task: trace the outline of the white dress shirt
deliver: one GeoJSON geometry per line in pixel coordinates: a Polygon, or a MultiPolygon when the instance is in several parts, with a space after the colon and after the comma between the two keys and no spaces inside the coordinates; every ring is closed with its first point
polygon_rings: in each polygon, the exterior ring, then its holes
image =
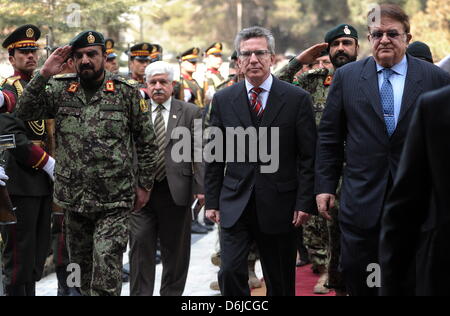
{"type": "MultiPolygon", "coordinates": [[[[164,108],[164,110],[162,110],[162,115],[165,123],[165,127],[167,131],[171,107],[171,102],[172,98],[169,98],[166,102],[162,104],[164,108]]],[[[152,119],[153,123],[155,123],[156,117],[158,113],[157,108],[159,104],[157,103],[152,99],[151,101],[151,105],[152,119]]]]}
{"type": "MultiPolygon", "coordinates": [[[[259,88],[263,89],[263,91],[259,94],[259,98],[262,104],[264,111],[266,108],[267,102],[271,88],[273,83],[273,78],[271,74],[263,83],[259,88]]],[[[251,95],[250,91],[256,86],[254,86],[246,79],[245,78],[246,89],[247,87],[248,97],[250,101],[251,99],[250,97],[251,95]]]]}

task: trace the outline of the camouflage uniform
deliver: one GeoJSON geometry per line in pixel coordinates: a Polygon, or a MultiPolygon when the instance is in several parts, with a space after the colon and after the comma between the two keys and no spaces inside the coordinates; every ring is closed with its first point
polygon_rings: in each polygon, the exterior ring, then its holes
{"type": "Polygon", "coordinates": [[[120,76],[106,72],[104,83],[88,103],[78,77],[74,75],[63,76],[57,79],[48,80],[39,74],[31,81],[19,103],[18,115],[21,119],[28,120],[43,118],[56,118],[56,154],[58,161],[55,172],[56,176],[54,198],[55,202],[66,211],[67,240],[71,262],[80,265],[82,274],[81,290],[83,295],[120,295],[122,283],[121,279],[122,259],[128,240],[128,218],[134,203],[136,182],[142,188],[150,190],[153,185],[156,145],[153,127],[147,104],[141,98],[136,86],[120,76]],[[138,175],[136,180],[133,170],[133,140],[135,144],[138,160],[138,175]]]}
{"type": "MultiPolygon", "coordinates": [[[[304,236],[305,244],[310,254],[312,262],[316,266],[324,265],[328,266],[329,281],[327,285],[331,288],[343,288],[344,284],[341,273],[339,271],[340,249],[340,230],[338,220],[338,209],[337,207],[331,211],[332,221],[328,222],[320,216],[313,216],[305,226],[304,236]]],[[[301,69],[302,65],[294,58],[290,63],[280,70],[276,75],[281,79],[299,86],[309,92],[312,96],[317,127],[319,126],[326,104],[326,102],[334,71],[326,69],[317,69],[311,70],[297,77],[294,75],[301,69]]],[[[336,205],[339,205],[339,199],[340,185],[337,195],[336,205]]]]}

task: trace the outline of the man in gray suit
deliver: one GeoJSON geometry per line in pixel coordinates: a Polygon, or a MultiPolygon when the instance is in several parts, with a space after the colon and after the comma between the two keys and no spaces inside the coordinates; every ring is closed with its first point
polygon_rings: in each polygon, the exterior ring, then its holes
{"type": "Polygon", "coordinates": [[[316,189],[319,212],[325,217],[329,219],[329,210],[334,207],[336,191],[344,164],[343,181],[339,219],[342,232],[341,265],[348,290],[351,295],[377,295],[378,289],[367,282],[371,272],[367,272],[370,264],[379,263],[378,250],[382,210],[396,174],[414,107],[419,96],[425,92],[442,87],[450,83],[450,77],[443,71],[430,63],[417,59],[405,53],[411,39],[409,18],[398,5],[384,4],[380,6],[381,20],[375,25],[369,26],[369,39],[372,46],[373,57],[349,64],[339,69],[335,74],[319,130],[318,153],[316,165],[316,189]]]}
{"type": "Polygon", "coordinates": [[[156,243],[159,237],[160,242],[163,268],[163,272],[160,292],[161,296],[181,296],[184,290],[190,261],[191,221],[190,205],[194,194],[194,198],[199,199],[200,203],[204,203],[203,186],[203,173],[202,163],[196,163],[194,157],[194,151],[202,148],[196,148],[193,143],[194,129],[194,120],[199,119],[201,128],[202,111],[197,106],[177,100],[172,97],[174,82],[174,71],[172,66],[162,61],[158,61],[148,66],[146,70],[147,87],[150,98],[147,102],[150,108],[159,150],[158,155],[155,182],[149,202],[141,211],[132,214],[130,227],[131,233],[130,239],[131,247],[130,254],[131,278],[130,291],[132,296],[152,296],[154,291],[156,243]],[[172,153],[173,147],[180,145],[170,137],[175,128],[192,132],[188,141],[191,148],[188,161],[175,162],[172,153]]]}

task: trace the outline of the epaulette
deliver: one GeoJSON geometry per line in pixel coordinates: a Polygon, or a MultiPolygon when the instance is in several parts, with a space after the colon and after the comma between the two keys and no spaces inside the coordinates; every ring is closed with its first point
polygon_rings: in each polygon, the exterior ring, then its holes
{"type": "Polygon", "coordinates": [[[12,86],[14,86],[14,83],[20,80],[22,78],[19,76],[15,76],[17,77],[10,77],[5,80],[1,85],[2,87],[5,84],[12,86]]]}
{"type": "Polygon", "coordinates": [[[117,81],[125,84],[129,86],[134,87],[138,86],[139,83],[135,80],[134,79],[124,78],[125,77],[118,75],[116,75],[111,78],[115,81],[117,81]]]}
{"type": "Polygon", "coordinates": [[[75,73],[68,73],[66,74],[61,74],[53,76],[52,78],[57,80],[72,79],[76,79],[78,75],[75,73]]]}

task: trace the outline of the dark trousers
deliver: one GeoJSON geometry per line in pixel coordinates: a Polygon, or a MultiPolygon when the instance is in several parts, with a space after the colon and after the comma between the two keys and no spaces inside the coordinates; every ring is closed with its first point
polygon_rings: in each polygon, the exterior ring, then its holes
{"type": "Polygon", "coordinates": [[[345,281],[348,293],[352,296],[378,296],[379,288],[369,288],[367,280],[373,271],[367,271],[369,264],[379,264],[379,242],[380,230],[379,226],[370,230],[363,230],[350,225],[341,223],[341,228],[342,232],[341,239],[341,266],[345,281]]]}
{"type": "Polygon", "coordinates": [[[173,200],[167,180],[155,184],[148,204],[140,213],[132,213],[130,227],[130,292],[131,296],[152,296],[154,291],[155,275],[156,266],[155,261],[157,243],[158,237],[160,241],[163,270],[160,292],[161,296],[181,296],[184,291],[190,262],[191,224],[191,213],[187,206],[177,206],[173,200]]]}
{"type": "Polygon", "coordinates": [[[34,283],[40,280],[42,276],[46,259],[49,253],[51,224],[51,196],[37,197],[11,196],[11,201],[16,208],[17,224],[2,227],[2,238],[5,242],[5,246],[3,256],[6,290],[8,295],[19,296],[34,296],[34,283]]]}
{"type": "Polygon", "coordinates": [[[251,198],[250,202],[243,214],[236,224],[230,228],[225,228],[221,227],[220,239],[221,251],[221,267],[219,273],[219,285],[223,296],[250,296],[250,291],[248,283],[248,269],[247,260],[252,243],[255,241],[259,251],[268,296],[295,296],[296,266],[296,233],[294,229],[290,232],[285,234],[269,235],[260,231],[258,223],[257,214],[254,198],[251,198]]]}

